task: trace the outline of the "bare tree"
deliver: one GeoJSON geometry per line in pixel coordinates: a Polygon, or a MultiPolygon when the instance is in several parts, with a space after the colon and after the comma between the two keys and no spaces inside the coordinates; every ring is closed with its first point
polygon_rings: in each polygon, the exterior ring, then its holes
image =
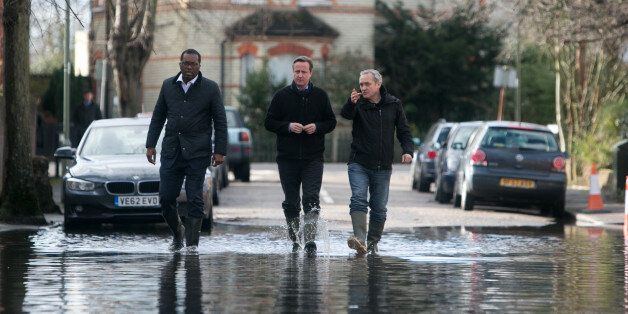
{"type": "Polygon", "coordinates": [[[154,35],[157,0],[139,0],[135,1],[123,0],[109,0],[107,4],[108,16],[112,19],[107,46],[108,54],[112,64],[116,86],[116,91],[120,101],[121,111],[122,116],[133,116],[137,113],[142,111],[141,100],[141,81],[142,71],[148,60],[152,51],[154,35]]]}
{"type": "Polygon", "coordinates": [[[560,93],[556,106],[557,121],[561,127],[561,138],[564,146],[572,155],[569,174],[571,178],[576,178],[588,166],[578,153],[578,143],[593,130],[603,107],[611,103],[624,101],[628,84],[628,69],[621,59],[621,49],[628,35],[628,4],[618,1],[601,1],[531,0],[530,10],[527,11],[530,16],[531,28],[537,30],[540,42],[546,45],[552,52],[555,60],[557,76],[557,83],[560,93]]]}
{"type": "Polygon", "coordinates": [[[7,143],[6,176],[2,177],[5,182],[1,199],[0,218],[2,221],[45,224],[45,220],[39,207],[34,189],[32,158],[31,146],[24,143],[31,143],[30,136],[31,108],[29,100],[29,32],[30,0],[4,0],[3,23],[5,32],[4,51],[4,98],[6,106],[6,129],[11,131],[11,136],[7,136],[7,143]]]}

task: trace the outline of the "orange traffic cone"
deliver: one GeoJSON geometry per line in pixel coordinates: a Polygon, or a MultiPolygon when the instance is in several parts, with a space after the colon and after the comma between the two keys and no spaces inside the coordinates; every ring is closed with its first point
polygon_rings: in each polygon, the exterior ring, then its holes
{"type": "Polygon", "coordinates": [[[589,193],[587,210],[600,210],[604,209],[603,201],[601,196],[601,192],[598,175],[595,162],[593,163],[590,178],[590,186],[589,193]]]}

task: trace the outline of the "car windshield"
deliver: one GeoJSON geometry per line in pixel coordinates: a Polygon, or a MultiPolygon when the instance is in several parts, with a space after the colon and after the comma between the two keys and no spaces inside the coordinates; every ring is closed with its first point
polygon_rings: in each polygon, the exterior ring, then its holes
{"type": "MultiPolygon", "coordinates": [[[[82,148],[80,155],[85,156],[118,155],[145,155],[146,151],[145,145],[148,131],[148,125],[123,125],[119,126],[97,127],[91,128],[85,139],[85,143],[82,148]]],[[[161,135],[156,148],[158,152],[161,151],[161,135]]]]}
{"type": "Polygon", "coordinates": [[[465,149],[469,141],[469,139],[473,133],[477,128],[476,126],[461,126],[456,132],[456,133],[453,139],[452,144],[458,145],[459,149],[465,149]]]}
{"type": "Polygon", "coordinates": [[[536,151],[555,152],[559,150],[554,135],[550,132],[529,129],[511,128],[498,127],[496,128],[490,128],[483,139],[481,146],[487,148],[502,148],[524,150],[536,151]]]}

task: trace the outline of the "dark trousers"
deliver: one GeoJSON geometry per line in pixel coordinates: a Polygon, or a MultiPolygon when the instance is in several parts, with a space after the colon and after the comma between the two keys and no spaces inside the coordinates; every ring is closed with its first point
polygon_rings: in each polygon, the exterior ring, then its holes
{"type": "Polygon", "coordinates": [[[322,182],[323,166],[323,160],[278,160],[277,162],[279,171],[280,179],[285,198],[282,204],[285,216],[289,218],[299,217],[301,200],[300,193],[302,188],[302,199],[303,209],[306,214],[312,210],[312,209],[320,209],[319,196],[322,182]]]}
{"type": "Polygon", "coordinates": [[[159,189],[160,201],[163,213],[176,209],[176,200],[180,193],[183,182],[185,178],[185,188],[188,205],[188,217],[202,218],[204,213],[203,188],[203,184],[208,163],[206,158],[199,158],[190,160],[186,160],[181,157],[181,154],[177,154],[173,161],[162,157],[160,169],[160,185],[159,189]]]}

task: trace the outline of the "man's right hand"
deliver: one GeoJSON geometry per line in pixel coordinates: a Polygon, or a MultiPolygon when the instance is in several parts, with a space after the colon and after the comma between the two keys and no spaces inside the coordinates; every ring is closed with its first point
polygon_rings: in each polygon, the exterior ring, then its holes
{"type": "Polygon", "coordinates": [[[352,90],[350,98],[352,103],[355,104],[356,104],[362,94],[359,92],[354,88],[352,90]]]}
{"type": "Polygon", "coordinates": [[[149,162],[153,164],[157,163],[156,162],[156,149],[151,147],[148,147],[146,152],[146,156],[148,161],[149,162]]]}
{"type": "Polygon", "coordinates": [[[289,124],[289,128],[290,132],[300,134],[298,133],[302,133],[303,129],[303,125],[299,123],[294,122],[289,124]]]}

